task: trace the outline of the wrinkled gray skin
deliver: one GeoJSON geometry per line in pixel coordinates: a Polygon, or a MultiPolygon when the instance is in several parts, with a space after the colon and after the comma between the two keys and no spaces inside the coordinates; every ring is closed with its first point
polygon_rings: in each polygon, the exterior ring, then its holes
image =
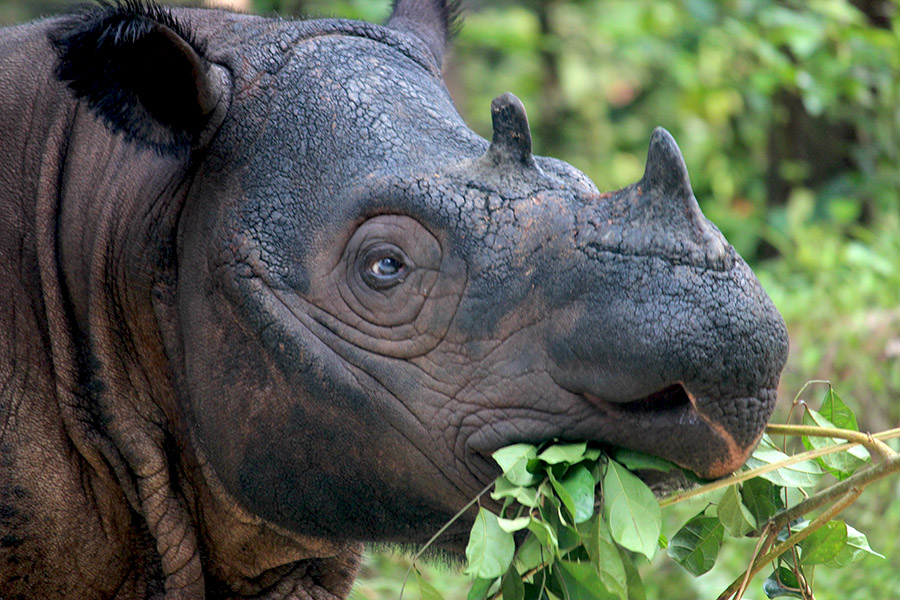
{"type": "MultiPolygon", "coordinates": [[[[471,132],[457,114],[439,73],[448,15],[440,1],[402,0],[387,27],[344,21],[288,22],[212,11],[109,8],[0,31],[0,478],[0,598],[336,598],[348,594],[364,540],[423,542],[497,474],[489,453],[509,443],[564,439],[616,444],[668,458],[706,477],[722,476],[743,464],[770,414],[788,346],[784,324],[750,270],[699,211],[677,145],[663,129],[652,134],[645,178],[618,192],[602,194],[579,171],[554,159],[533,157],[523,108],[510,94],[495,100],[492,144],[471,132]]],[[[450,550],[461,550],[469,524],[463,520],[439,541],[450,550]]]]}

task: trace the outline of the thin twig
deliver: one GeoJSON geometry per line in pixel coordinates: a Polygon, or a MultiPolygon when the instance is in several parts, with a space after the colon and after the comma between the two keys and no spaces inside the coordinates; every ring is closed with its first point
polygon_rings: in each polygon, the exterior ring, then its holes
{"type": "MultiPolygon", "coordinates": [[[[767,565],[782,554],[804,540],[826,523],[849,506],[860,496],[863,488],[852,488],[837,502],[811,522],[806,528],[791,536],[754,563],[750,571],[751,578],[757,574],[767,565]]],[[[740,587],[746,576],[746,571],[738,578],[719,596],[717,600],[726,600],[733,597],[734,593],[740,587]]]]}
{"type": "Polygon", "coordinates": [[[877,481],[900,471],[900,453],[890,459],[857,473],[842,481],[838,482],[792,507],[777,514],[772,520],[781,529],[788,523],[812,511],[822,507],[839,498],[855,488],[863,489],[877,481]]]}
{"type": "Polygon", "coordinates": [[[402,600],[403,594],[410,575],[417,561],[422,555],[435,541],[442,534],[457,520],[468,510],[475,504],[479,502],[480,498],[494,486],[494,482],[492,482],[483,489],[434,534],[418,552],[413,557],[410,565],[405,575],[404,580],[399,595],[398,600],[402,600]]]}
{"type": "Polygon", "coordinates": [[[768,522],[762,532],[757,543],[752,555],[750,564],[745,572],[745,576],[743,581],[735,596],[735,600],[741,600],[751,578],[750,571],[752,567],[759,555],[767,553],[777,533],[770,531],[770,525],[768,522]]]}
{"type": "Polygon", "coordinates": [[[883,458],[888,458],[895,454],[894,450],[882,441],[869,434],[851,430],[803,425],[791,425],[771,424],[766,427],[766,431],[772,434],[793,435],[834,438],[842,439],[862,445],[871,452],[883,458]]]}

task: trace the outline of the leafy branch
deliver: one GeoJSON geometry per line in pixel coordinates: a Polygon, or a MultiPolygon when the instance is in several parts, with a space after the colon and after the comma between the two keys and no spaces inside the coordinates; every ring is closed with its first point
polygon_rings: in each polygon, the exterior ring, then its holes
{"type": "MultiPolygon", "coordinates": [[[[763,584],[769,598],[789,595],[811,600],[813,591],[805,572],[820,564],[839,568],[870,555],[880,556],[869,547],[865,535],[835,518],[874,483],[900,471],[900,455],[884,442],[900,436],[900,428],[873,434],[859,432],[855,416],[829,385],[819,412],[798,399],[809,383],[795,397],[792,411],[801,408],[803,424],[771,425],[741,473],[659,500],[632,471],[653,470],[670,471],[679,467],[660,459],[620,449],[607,453],[584,444],[555,444],[541,448],[521,443],[498,450],[493,456],[503,473],[493,484],[491,498],[502,505],[496,514],[481,506],[479,500],[491,487],[486,488],[454,517],[451,523],[479,502],[479,506],[467,549],[467,573],[475,578],[467,600],[572,600],[576,599],[619,600],[643,596],[643,586],[633,560],[639,554],[650,560],[658,549],[665,548],[670,557],[696,577],[713,567],[725,537],[760,536],[747,569],[723,591],[718,600],[741,600],[752,578],[774,562],[774,571],[763,584]],[[712,500],[668,541],[661,533],[661,508],[703,495],[712,500]],[[789,457],[785,452],[788,437],[799,438],[806,450],[789,457]],[[815,493],[806,492],[828,474],[839,480],[815,493]],[[788,489],[798,489],[805,499],[788,507],[788,489]],[[785,436],[781,450],[768,436],[785,436]],[[803,520],[804,515],[822,510],[812,521],[803,520]]],[[[414,562],[407,574],[414,570],[424,600],[440,600],[440,595],[421,576],[414,562]]],[[[448,522],[426,547],[446,529],[448,522]]]]}
{"type": "MultiPolygon", "coordinates": [[[[861,441],[825,447],[796,454],[780,461],[763,465],[759,467],[738,472],[728,477],[677,493],[660,500],[660,506],[664,508],[738,484],[796,464],[832,454],[840,453],[862,445],[861,441]]],[[[802,426],[777,425],[769,424],[765,432],[780,435],[818,435],[817,428],[806,428],[802,426]]],[[[900,438],[900,428],[896,428],[873,434],[858,434],[882,442],[889,439],[900,438]]],[[[833,432],[859,433],[848,430],[830,429],[827,435],[824,431],[820,434],[825,437],[841,437],[833,432]]],[[[885,445],[891,452],[890,447],[885,445]]]]}

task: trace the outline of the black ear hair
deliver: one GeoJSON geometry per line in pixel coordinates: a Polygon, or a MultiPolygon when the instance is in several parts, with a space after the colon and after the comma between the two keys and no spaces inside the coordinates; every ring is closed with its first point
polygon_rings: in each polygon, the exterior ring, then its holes
{"type": "Polygon", "coordinates": [[[449,40],[459,27],[461,20],[460,0],[395,0],[392,14],[386,24],[389,27],[413,34],[426,44],[434,56],[438,65],[442,62],[443,54],[449,40]]]}
{"type": "Polygon", "coordinates": [[[98,5],[86,6],[65,18],[49,33],[50,40],[59,57],[56,75],[67,83],[77,97],[85,99],[91,109],[115,131],[121,132],[130,140],[144,144],[164,153],[179,153],[200,142],[214,115],[227,109],[230,84],[224,69],[206,60],[204,46],[165,8],[139,0],[111,3],[102,0],[98,5]]]}

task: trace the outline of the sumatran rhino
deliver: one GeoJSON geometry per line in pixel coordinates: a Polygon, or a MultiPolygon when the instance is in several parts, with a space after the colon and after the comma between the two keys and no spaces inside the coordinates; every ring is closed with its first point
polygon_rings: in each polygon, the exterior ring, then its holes
{"type": "MultiPolygon", "coordinates": [[[[344,598],[351,587],[364,540],[421,543],[498,474],[490,453],[510,443],[564,439],[623,446],[664,457],[711,479],[742,465],[770,415],[788,346],[784,323],[746,264],[698,209],[678,146],[664,129],[653,132],[642,181],[614,193],[600,193],[582,173],[558,160],[533,156],[525,111],[512,94],[494,100],[491,143],[470,131],[455,110],[439,71],[451,10],[438,0],[399,0],[385,27],[346,20],[284,21],[210,10],[166,9],[144,3],[106,4],[0,32],[0,486],[0,598],[344,598]]],[[[463,548],[469,525],[462,521],[439,540],[450,551],[463,548]]]]}

